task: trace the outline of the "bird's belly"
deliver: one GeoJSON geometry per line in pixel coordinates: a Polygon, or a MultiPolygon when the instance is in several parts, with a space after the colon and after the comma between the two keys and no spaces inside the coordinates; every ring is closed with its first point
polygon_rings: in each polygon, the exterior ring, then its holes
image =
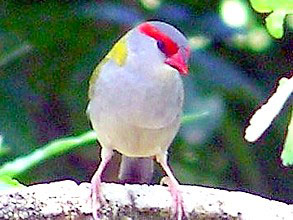
{"type": "Polygon", "coordinates": [[[108,129],[101,130],[101,135],[106,136],[107,141],[109,141],[111,146],[116,150],[121,153],[127,156],[132,157],[146,157],[153,156],[162,152],[166,151],[169,146],[174,138],[179,128],[179,117],[178,119],[165,128],[155,129],[141,128],[126,124],[128,123],[119,122],[119,125],[109,127],[108,129]],[[106,130],[108,130],[107,134],[106,130]]]}
{"type": "Polygon", "coordinates": [[[179,128],[180,121],[179,117],[167,126],[163,128],[157,129],[151,129],[138,127],[131,125],[119,120],[119,117],[115,117],[111,116],[109,120],[108,116],[103,118],[107,120],[100,119],[98,124],[92,124],[97,132],[99,141],[103,147],[110,147],[127,156],[132,157],[148,157],[153,156],[166,151],[169,146],[174,138],[179,128]]]}

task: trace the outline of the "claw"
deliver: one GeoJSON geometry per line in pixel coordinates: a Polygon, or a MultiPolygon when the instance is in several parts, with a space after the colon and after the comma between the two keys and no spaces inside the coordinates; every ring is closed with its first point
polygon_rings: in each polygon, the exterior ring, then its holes
{"type": "Polygon", "coordinates": [[[183,200],[182,193],[179,188],[180,186],[178,182],[174,176],[167,162],[167,154],[168,153],[164,152],[155,156],[158,163],[162,166],[163,170],[166,172],[167,176],[163,178],[162,179],[160,183],[162,184],[166,184],[168,187],[172,197],[172,209],[173,217],[178,220],[182,220],[184,218],[188,218],[188,213],[185,208],[183,200]]]}
{"type": "Polygon", "coordinates": [[[166,176],[161,179],[160,184],[163,185],[163,184],[167,185],[171,194],[172,198],[172,206],[171,211],[172,209],[173,216],[176,220],[180,220],[188,216],[184,203],[181,191],[179,189],[179,184],[176,183],[178,182],[172,182],[171,178],[167,176],[166,176]]]}

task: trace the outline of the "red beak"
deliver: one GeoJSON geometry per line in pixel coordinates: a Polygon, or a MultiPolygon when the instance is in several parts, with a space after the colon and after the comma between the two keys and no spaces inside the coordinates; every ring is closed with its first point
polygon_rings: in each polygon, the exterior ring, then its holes
{"type": "Polygon", "coordinates": [[[170,57],[167,58],[165,62],[167,64],[168,64],[179,71],[179,73],[184,74],[182,75],[187,75],[188,73],[188,67],[182,56],[179,51],[178,52],[170,57]]]}

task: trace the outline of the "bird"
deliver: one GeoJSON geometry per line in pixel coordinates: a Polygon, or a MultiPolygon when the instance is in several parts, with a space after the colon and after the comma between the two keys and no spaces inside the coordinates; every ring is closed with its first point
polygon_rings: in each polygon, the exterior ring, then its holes
{"type": "Polygon", "coordinates": [[[102,192],[101,181],[102,174],[115,151],[122,155],[119,178],[130,181],[131,173],[135,172],[143,182],[151,179],[154,159],[161,166],[166,175],[162,180],[169,188],[172,199],[171,211],[176,219],[182,219],[186,214],[185,207],[179,183],[167,162],[168,150],[179,129],[180,125],[184,95],[182,76],[188,75],[188,62],[191,50],[186,37],[176,28],[170,24],[160,21],[146,21],[139,24],[122,36],[109,52],[95,68],[89,82],[89,101],[87,109],[87,114],[101,146],[100,163],[91,180],[91,193],[90,197],[94,219],[99,219],[98,209],[107,202],[102,192]]]}

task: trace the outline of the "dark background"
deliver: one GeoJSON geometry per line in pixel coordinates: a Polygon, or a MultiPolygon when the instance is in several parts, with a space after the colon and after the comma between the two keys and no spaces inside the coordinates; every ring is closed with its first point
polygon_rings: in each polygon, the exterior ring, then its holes
{"type": "MultiPolygon", "coordinates": [[[[264,24],[265,15],[257,14],[250,6],[248,1],[241,1],[247,10],[247,23],[237,28],[227,25],[222,18],[220,12],[222,1],[162,1],[156,8],[146,7],[142,1],[119,1],[36,1],[0,1],[0,132],[9,151],[0,157],[0,165],[15,158],[29,153],[54,139],[82,134],[91,128],[85,113],[87,101],[88,80],[94,68],[114,44],[117,39],[139,22],[154,19],[168,22],[179,28],[193,43],[193,50],[190,62],[190,75],[184,78],[186,96],[185,107],[185,114],[206,114],[193,122],[183,125],[181,130],[170,149],[170,163],[179,181],[185,184],[194,184],[247,191],[282,201],[292,202],[293,194],[293,171],[281,165],[280,155],[286,134],[290,114],[289,101],[271,126],[255,144],[249,144],[243,139],[245,129],[252,114],[273,92],[280,77],[289,75],[293,65],[292,33],[286,24],[284,38],[277,40],[272,38],[266,31],[264,24]]],[[[17,177],[20,182],[28,184],[71,178],[77,181],[89,181],[97,166],[99,158],[99,148],[95,145],[82,146],[71,152],[46,161],[17,177]]],[[[119,156],[117,155],[106,170],[105,181],[116,181],[119,156]]],[[[161,169],[157,167],[154,182],[157,182],[162,175],[161,169]]]]}

